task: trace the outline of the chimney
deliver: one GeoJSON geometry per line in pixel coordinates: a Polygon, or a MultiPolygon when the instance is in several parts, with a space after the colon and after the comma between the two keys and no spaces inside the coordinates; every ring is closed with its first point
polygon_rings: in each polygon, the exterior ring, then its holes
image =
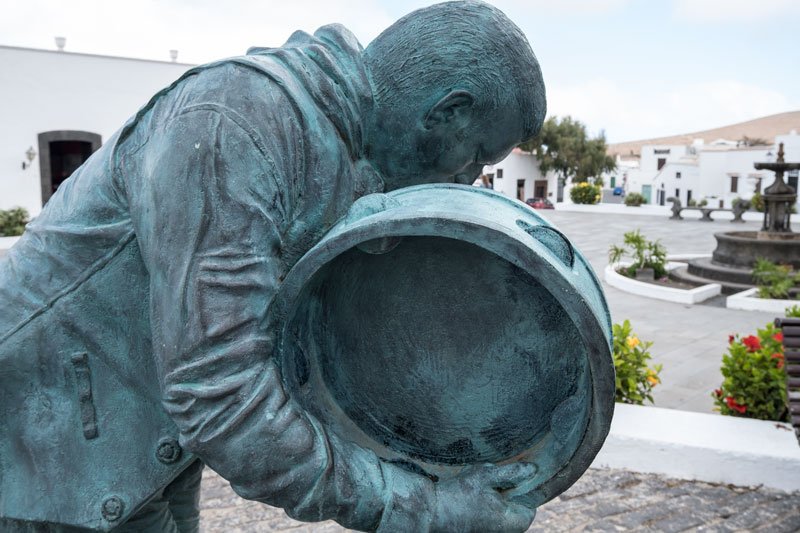
{"type": "Polygon", "coordinates": [[[178,54],[178,50],[174,50],[174,49],[169,51],[169,54],[172,62],[176,62],[177,60],[178,54]]]}
{"type": "Polygon", "coordinates": [[[58,36],[56,37],[55,38],[55,43],[59,52],[63,52],[65,47],[66,42],[66,38],[62,36],[58,36]]]}

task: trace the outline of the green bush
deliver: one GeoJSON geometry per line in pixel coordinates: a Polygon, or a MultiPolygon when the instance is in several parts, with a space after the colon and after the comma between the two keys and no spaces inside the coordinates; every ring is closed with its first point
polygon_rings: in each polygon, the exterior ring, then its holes
{"type": "Polygon", "coordinates": [[[785,317],[790,318],[800,318],[800,305],[795,305],[785,309],[785,317]]]}
{"type": "Polygon", "coordinates": [[[728,353],[723,356],[721,370],[723,381],[720,387],[712,393],[716,409],[724,415],[765,420],[786,421],[788,416],[782,335],[770,322],[762,329],[757,329],[757,334],[744,337],[737,335],[730,335],[728,353]]]}
{"type": "Polygon", "coordinates": [[[574,204],[595,204],[599,203],[601,196],[601,190],[599,186],[589,184],[588,182],[582,182],[575,185],[570,191],[570,197],[574,204]]]}
{"type": "Polygon", "coordinates": [[[698,207],[706,207],[708,204],[708,200],[704,198],[698,203],[697,204],[698,207]]]}
{"type": "Polygon", "coordinates": [[[634,262],[629,266],[621,269],[620,273],[629,277],[635,277],[637,270],[643,268],[652,268],[657,279],[667,275],[666,264],[666,249],[657,241],[649,241],[637,230],[623,234],[624,244],[627,248],[613,245],[609,248],[609,262],[613,264],[618,262],[626,255],[632,256],[634,262]]]}
{"type": "Polygon", "coordinates": [[[647,203],[646,198],[642,194],[634,192],[630,192],[632,193],[627,194],[624,200],[625,206],[633,206],[637,207],[647,203]]]}
{"type": "Polygon", "coordinates": [[[0,237],[16,236],[20,235],[24,232],[25,226],[29,221],[29,214],[24,208],[19,207],[6,210],[0,210],[0,237]]]}
{"type": "Polygon", "coordinates": [[[750,202],[752,208],[760,212],[763,212],[765,207],[764,201],[761,193],[755,193],[752,198],[750,202]]]}
{"type": "Polygon", "coordinates": [[[616,375],[615,379],[616,391],[615,398],[617,402],[640,405],[646,400],[653,404],[652,389],[660,383],[659,375],[662,365],[647,366],[651,356],[648,350],[652,346],[652,342],[642,342],[633,332],[629,320],[625,320],[622,324],[613,324],[613,359],[616,375]]]}
{"type": "Polygon", "coordinates": [[[758,258],[752,272],[752,277],[756,281],[758,288],[758,297],[763,298],[786,299],[790,298],[790,291],[800,280],[800,274],[796,273],[790,265],[779,265],[762,258],[758,258]]]}

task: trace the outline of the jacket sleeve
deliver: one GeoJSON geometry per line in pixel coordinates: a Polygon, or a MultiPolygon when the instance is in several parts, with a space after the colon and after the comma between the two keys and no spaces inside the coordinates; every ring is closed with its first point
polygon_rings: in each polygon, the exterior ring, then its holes
{"type": "Polygon", "coordinates": [[[157,128],[134,154],[139,175],[130,179],[127,193],[136,234],[150,278],[151,316],[153,347],[161,381],[163,405],[179,427],[181,444],[229,481],[239,495],[284,508],[290,516],[307,521],[333,519],[350,528],[394,530],[398,527],[424,531],[430,521],[426,508],[434,493],[431,481],[381,461],[373,453],[328,433],[287,394],[272,356],[272,334],[264,328],[265,314],[281,277],[281,234],[274,216],[278,209],[278,191],[270,191],[269,183],[280,183],[271,158],[240,117],[218,106],[207,104],[190,106],[157,128]]]}

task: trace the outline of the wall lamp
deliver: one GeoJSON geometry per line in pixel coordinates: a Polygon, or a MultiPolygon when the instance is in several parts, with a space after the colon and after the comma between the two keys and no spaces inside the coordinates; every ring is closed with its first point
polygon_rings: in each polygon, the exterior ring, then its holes
{"type": "Polygon", "coordinates": [[[22,164],[22,168],[23,170],[27,169],[35,158],[37,154],[37,153],[32,146],[25,152],[25,154],[27,161],[27,162],[23,161],[22,164]]]}

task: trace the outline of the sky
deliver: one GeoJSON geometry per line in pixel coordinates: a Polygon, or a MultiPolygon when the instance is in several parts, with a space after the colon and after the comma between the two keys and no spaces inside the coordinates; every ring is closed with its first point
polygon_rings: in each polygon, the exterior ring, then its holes
{"type": "MultiPolygon", "coordinates": [[[[541,64],[548,95],[548,116],[571,116],[585,123],[593,136],[603,132],[611,143],[705,130],[779,112],[800,110],[800,0],[490,0],[525,32],[541,64]]],[[[337,21],[352,30],[364,46],[401,15],[434,2],[418,0],[51,0],[0,0],[0,45],[55,49],[54,36],[66,36],[66,51],[166,60],[171,49],[179,50],[179,62],[200,63],[244,53],[249,46],[280,46],[296,28],[310,32],[322,25],[337,21]]]]}

